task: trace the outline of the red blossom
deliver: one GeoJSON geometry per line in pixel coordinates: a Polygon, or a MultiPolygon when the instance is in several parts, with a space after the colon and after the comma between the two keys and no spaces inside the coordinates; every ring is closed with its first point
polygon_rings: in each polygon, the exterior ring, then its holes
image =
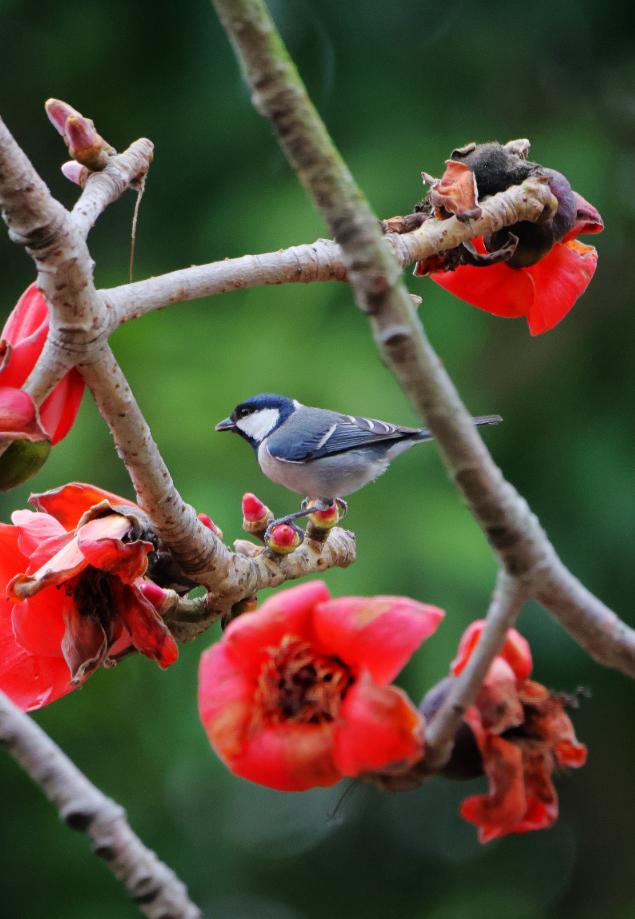
{"type": "MultiPolygon", "coordinates": [[[[479,840],[484,843],[508,834],[548,828],[558,817],[558,797],[551,777],[557,767],[580,767],[586,762],[586,746],[577,742],[572,724],[564,709],[564,698],[528,678],[532,667],[531,654],[528,643],[515,629],[510,629],[501,651],[491,665],[475,704],[468,711],[464,719],[477,743],[490,786],[488,794],[473,795],[463,801],[460,810],[462,816],[479,827],[479,840]]],[[[455,675],[461,672],[476,646],[485,625],[481,620],[469,626],[462,639],[452,669],[455,675]]]]}
{"type": "Polygon", "coordinates": [[[214,750],[234,774],[277,789],[295,791],[334,784],[342,778],[378,771],[404,771],[422,756],[424,722],[403,691],[389,684],[423,640],[433,633],[443,616],[442,610],[400,597],[345,597],[332,600],[323,581],[313,581],[275,594],[256,611],[242,615],[228,627],[222,639],[202,655],[199,678],[199,708],[201,719],[214,750]]]}
{"type": "Polygon", "coordinates": [[[0,524],[0,687],[23,709],[36,709],[74,689],[101,665],[108,665],[131,646],[166,668],[178,657],[177,644],[153,604],[163,602],[163,591],[144,577],[153,543],[144,537],[145,519],[139,507],[123,498],[88,484],[73,483],[30,498],[37,511],[21,510],[12,515],[13,525],[0,524]]]}
{"type": "MultiPolygon", "coordinates": [[[[84,389],[84,381],[74,368],[69,371],[43,402],[38,413],[30,397],[20,391],[42,352],[48,333],[49,321],[46,301],[34,282],[24,292],[7,320],[0,336],[0,385],[3,405],[21,406],[21,410],[28,414],[29,426],[20,434],[21,438],[34,439],[32,433],[36,429],[54,444],[66,436],[73,424],[78,413],[84,389]]],[[[4,412],[0,411],[0,431],[11,435],[10,439],[16,439],[16,428],[6,427],[7,421],[4,412]]]]}
{"type": "Polygon", "coordinates": [[[526,317],[532,336],[544,333],[559,323],[585,291],[593,276],[597,265],[597,250],[576,240],[579,235],[599,232],[605,227],[599,212],[574,191],[561,173],[525,161],[526,154],[495,144],[471,145],[454,152],[452,159],[447,160],[445,173],[439,181],[424,175],[425,180],[433,185],[427,197],[439,219],[455,214],[462,221],[479,215],[479,191],[486,196],[504,189],[531,175],[541,176],[547,182],[558,203],[556,213],[550,218],[535,224],[521,222],[486,239],[475,237],[471,240],[472,249],[467,245],[420,261],[415,265],[414,275],[429,276],[434,282],[471,305],[503,318],[526,317]]]}

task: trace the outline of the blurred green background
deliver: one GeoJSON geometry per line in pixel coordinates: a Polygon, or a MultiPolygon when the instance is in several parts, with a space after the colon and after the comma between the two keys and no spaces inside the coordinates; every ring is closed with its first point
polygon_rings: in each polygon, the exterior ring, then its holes
{"type": "MultiPolygon", "coordinates": [[[[632,407],[635,261],[628,250],[635,225],[635,69],[628,3],[583,0],[433,4],[424,0],[277,0],[271,8],[332,133],[380,216],[404,213],[421,197],[420,170],[439,175],[449,150],[472,139],[530,137],[533,158],[563,171],[605,217],[597,275],[589,291],[557,330],[531,340],[523,320],[501,321],[459,302],[427,281],[411,279],[428,332],[474,413],[501,412],[506,424],[484,433],[494,455],[540,516],[564,559],[591,589],[628,618],[633,586],[630,415],[632,407]]],[[[196,663],[211,634],[183,648],[179,662],[165,674],[141,656],[91,678],[85,688],[35,716],[96,784],[126,806],[133,827],[183,878],[207,915],[221,919],[523,919],[635,917],[633,810],[633,691],[627,679],[593,664],[541,608],[527,607],[520,622],[534,649],[536,678],[561,690],[587,685],[593,693],[574,717],[578,735],[591,749],[587,768],[560,778],[561,817],[554,829],[481,846],[456,813],[460,798],[485,786],[483,779],[462,787],[439,780],[413,793],[390,796],[361,785],[295,795],[267,791],[232,777],[213,756],[196,716],[196,663]]],[[[120,149],[142,134],[155,141],[156,155],[140,212],[135,277],[312,240],[326,230],[277,149],[266,124],[254,112],[217,19],[206,0],[179,2],[2,0],[0,30],[4,75],[0,104],[6,121],[56,195],[70,206],[78,193],[58,173],[65,151],[42,113],[46,97],[61,97],[95,118],[100,131],[120,149]]],[[[248,394],[273,389],[319,405],[411,424],[416,421],[403,395],[378,360],[366,325],[343,284],[261,288],[177,306],[125,326],[112,342],[181,491],[198,509],[212,514],[230,540],[240,535],[240,495],[253,489],[279,513],[295,508],[295,498],[262,477],[245,443],[213,434],[212,425],[248,394]]],[[[350,524],[358,534],[359,560],[353,568],[325,575],[333,593],[403,593],[447,608],[447,621],[410,664],[401,681],[416,698],[443,674],[466,622],[484,613],[494,579],[493,557],[429,446],[403,456],[389,474],[351,500],[350,524]]],[[[111,919],[138,915],[106,868],[90,854],[83,836],[69,832],[11,759],[1,757],[3,916],[111,919]]],[[[133,496],[106,429],[88,397],[76,426],[32,483],[0,498],[3,520],[36,492],[76,479],[133,496]]],[[[126,282],[133,196],[129,194],[107,212],[90,238],[100,287],[126,282]]],[[[34,275],[30,260],[0,232],[0,301],[6,313],[34,275]]]]}

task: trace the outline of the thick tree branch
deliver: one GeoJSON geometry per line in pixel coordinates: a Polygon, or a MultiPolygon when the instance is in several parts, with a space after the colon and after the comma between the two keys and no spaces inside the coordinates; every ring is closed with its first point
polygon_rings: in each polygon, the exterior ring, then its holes
{"type": "Polygon", "coordinates": [[[103,859],[116,878],[124,884],[128,893],[143,914],[153,919],[176,917],[180,919],[201,919],[202,913],[189,898],[186,887],[168,866],[160,861],[152,850],[148,849],[130,827],[123,808],[105,795],[90,782],[35,722],[11,702],[4,694],[0,692],[0,739],[9,752],[57,809],[61,817],[71,829],[85,832],[96,855],[103,859]]]}
{"type": "Polygon", "coordinates": [[[522,577],[543,603],[595,659],[635,677],[635,634],[598,600],[590,594],[564,569],[540,524],[523,499],[503,477],[483,443],[457,391],[426,336],[400,276],[400,269],[382,235],[377,221],[330,138],[303,85],[262,0],[212,0],[235,48],[257,110],[268,117],[284,152],[321,211],[342,250],[347,273],[360,308],[366,312],[380,354],[437,439],[448,472],[461,491],[508,574],[522,577]]]}
{"type": "MultiPolygon", "coordinates": [[[[319,239],[314,242],[277,251],[229,259],[204,265],[185,268],[141,281],[101,291],[121,323],[175,303],[262,285],[347,280],[344,257],[340,246],[332,240],[319,239]]],[[[549,187],[533,178],[481,202],[482,218],[463,223],[454,217],[443,221],[429,220],[417,229],[403,235],[389,234],[384,237],[402,267],[436,253],[453,248],[477,235],[485,235],[522,220],[535,221],[553,201],[549,187]]]]}

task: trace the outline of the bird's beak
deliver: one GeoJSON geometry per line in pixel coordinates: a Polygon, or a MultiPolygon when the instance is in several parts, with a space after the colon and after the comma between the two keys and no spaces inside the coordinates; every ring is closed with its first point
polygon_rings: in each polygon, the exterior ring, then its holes
{"type": "Polygon", "coordinates": [[[215,425],[215,430],[220,432],[224,431],[235,430],[235,425],[231,418],[227,418],[222,420],[215,425]]]}

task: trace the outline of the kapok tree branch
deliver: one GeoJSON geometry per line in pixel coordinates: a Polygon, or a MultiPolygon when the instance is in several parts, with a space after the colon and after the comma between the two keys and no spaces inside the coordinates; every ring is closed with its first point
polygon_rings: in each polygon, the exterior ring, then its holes
{"type": "Polygon", "coordinates": [[[123,808],[96,788],[33,720],[10,701],[4,694],[0,692],[0,739],[9,752],[57,809],[61,817],[71,829],[85,832],[96,855],[103,859],[116,878],[124,884],[128,893],[143,914],[153,919],[176,917],[180,919],[201,919],[202,913],[189,898],[186,887],[168,866],[159,860],[155,853],[146,847],[129,825],[123,808]]]}
{"type": "Polygon", "coordinates": [[[400,269],[382,235],[377,220],[334,145],[286,51],[262,0],[212,0],[233,44],[257,110],[269,119],[283,151],[322,213],[340,247],[358,305],[367,315],[379,352],[437,440],[448,473],[462,493],[507,573],[522,577],[532,592],[595,659],[635,677],[635,632],[580,585],[561,563],[542,528],[522,497],[506,482],[480,437],[454,385],[427,338],[400,275],[400,269]]]}
{"type": "MultiPolygon", "coordinates": [[[[101,291],[120,321],[124,322],[169,305],[221,293],[264,285],[348,280],[341,247],[333,240],[319,239],[314,242],[268,253],[249,255],[182,269],[133,283],[101,291]]],[[[384,238],[402,267],[436,253],[451,249],[476,236],[490,234],[501,228],[523,220],[536,221],[554,199],[547,185],[532,179],[518,186],[514,186],[480,203],[483,214],[478,220],[463,222],[454,217],[443,221],[429,220],[417,229],[402,235],[387,234],[384,238]]]]}
{"type": "Polygon", "coordinates": [[[469,706],[474,702],[492,661],[503,645],[508,630],[513,626],[528,595],[528,591],[523,581],[508,574],[505,570],[501,569],[498,574],[495,590],[486,617],[486,624],[474,651],[464,670],[455,680],[442,707],[426,728],[426,746],[424,759],[421,764],[425,773],[436,772],[445,765],[451,753],[455,735],[469,706]]]}

